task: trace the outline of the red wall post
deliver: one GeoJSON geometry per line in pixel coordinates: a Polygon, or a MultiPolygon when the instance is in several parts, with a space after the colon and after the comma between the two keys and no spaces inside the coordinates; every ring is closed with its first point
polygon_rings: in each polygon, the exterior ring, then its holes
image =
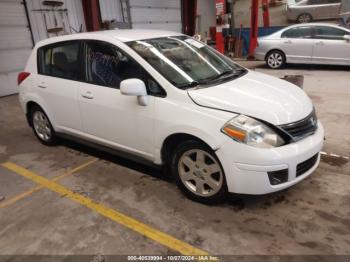
{"type": "Polygon", "coordinates": [[[252,0],[251,13],[251,21],[250,40],[249,53],[249,57],[252,58],[254,57],[256,46],[257,48],[258,29],[258,22],[259,4],[259,0],[252,0]]]}
{"type": "Polygon", "coordinates": [[[269,0],[262,0],[263,17],[263,23],[265,28],[269,27],[270,26],[270,22],[269,7],[269,0]]]}
{"type": "Polygon", "coordinates": [[[215,1],[216,7],[216,35],[215,39],[216,43],[216,48],[220,53],[224,54],[225,50],[225,39],[223,35],[223,31],[225,20],[224,22],[223,18],[226,13],[226,0],[217,0],[215,1]]]}
{"type": "Polygon", "coordinates": [[[197,14],[197,0],[182,0],[182,8],[183,28],[183,33],[187,35],[192,36],[195,34],[196,18],[197,14]]]}
{"type": "Polygon", "coordinates": [[[100,12],[99,1],[97,0],[82,0],[84,15],[86,26],[87,31],[97,31],[101,29],[101,16],[100,12]]]}

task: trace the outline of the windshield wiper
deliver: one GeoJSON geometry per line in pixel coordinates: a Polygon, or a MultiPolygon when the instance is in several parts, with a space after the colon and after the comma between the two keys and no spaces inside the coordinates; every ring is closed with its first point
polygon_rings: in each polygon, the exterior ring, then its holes
{"type": "Polygon", "coordinates": [[[185,89],[195,87],[199,85],[200,83],[197,81],[193,81],[191,82],[179,85],[176,86],[181,89],[185,89]]]}
{"type": "Polygon", "coordinates": [[[218,75],[214,76],[210,78],[205,79],[205,82],[208,83],[219,80],[233,77],[237,77],[241,75],[243,73],[247,71],[244,69],[231,69],[229,70],[224,71],[218,75]]]}

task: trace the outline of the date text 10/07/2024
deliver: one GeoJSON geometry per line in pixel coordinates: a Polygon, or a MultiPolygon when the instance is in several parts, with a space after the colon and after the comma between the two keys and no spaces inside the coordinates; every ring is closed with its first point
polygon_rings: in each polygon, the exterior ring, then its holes
{"type": "Polygon", "coordinates": [[[159,255],[161,256],[128,256],[128,261],[219,261],[219,258],[215,256],[206,255],[200,256],[172,256],[166,255],[168,256],[163,256],[159,255]]]}

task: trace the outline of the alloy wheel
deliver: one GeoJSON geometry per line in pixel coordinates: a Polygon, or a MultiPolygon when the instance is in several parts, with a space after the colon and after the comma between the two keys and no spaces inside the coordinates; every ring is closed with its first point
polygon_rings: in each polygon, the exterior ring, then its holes
{"type": "Polygon", "coordinates": [[[33,123],[34,129],[39,138],[44,141],[47,142],[51,139],[52,133],[49,121],[45,114],[44,113],[40,111],[36,111],[33,115],[33,123]]]}
{"type": "Polygon", "coordinates": [[[283,64],[283,58],[281,54],[276,52],[274,52],[270,54],[268,58],[268,65],[272,68],[277,69],[275,68],[280,68],[283,64]]]}
{"type": "Polygon", "coordinates": [[[308,14],[303,14],[299,16],[298,19],[299,23],[307,23],[311,22],[312,19],[310,15],[308,14]]]}
{"type": "Polygon", "coordinates": [[[205,151],[198,149],[193,149],[185,152],[180,158],[178,164],[178,168],[179,176],[182,182],[188,190],[197,195],[203,197],[207,197],[212,196],[219,192],[223,185],[223,173],[220,165],[215,158],[205,151]]]}

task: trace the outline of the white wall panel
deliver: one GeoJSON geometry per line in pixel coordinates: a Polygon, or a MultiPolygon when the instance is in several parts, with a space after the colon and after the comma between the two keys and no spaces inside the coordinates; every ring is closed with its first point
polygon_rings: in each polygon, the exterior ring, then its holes
{"type": "Polygon", "coordinates": [[[2,37],[0,43],[0,51],[4,51],[8,49],[12,49],[25,48],[31,49],[32,47],[31,37],[30,32],[27,27],[3,27],[3,24],[0,28],[0,36],[2,37]]]}
{"type": "Polygon", "coordinates": [[[180,32],[182,31],[181,6],[181,0],[130,0],[132,27],[133,28],[138,28],[168,30],[180,32]]]}
{"type": "Polygon", "coordinates": [[[146,29],[163,30],[178,32],[181,32],[182,24],[180,23],[166,23],[168,24],[161,23],[143,24],[139,24],[135,23],[137,24],[133,24],[133,28],[136,29],[146,29]]]}
{"type": "MultiPolygon", "coordinates": [[[[181,9],[181,1],[179,0],[129,0],[131,6],[135,6],[154,7],[159,7],[176,8],[181,9]]],[[[203,0],[198,0],[201,1],[203,0]]]]}
{"type": "Polygon", "coordinates": [[[122,14],[121,9],[120,0],[99,0],[101,15],[102,21],[109,20],[115,20],[119,22],[122,22],[122,14]]]}
{"type": "Polygon", "coordinates": [[[16,82],[16,78],[19,71],[23,70],[24,66],[32,48],[32,42],[24,7],[21,3],[23,1],[12,0],[14,1],[5,1],[1,0],[0,3],[0,96],[16,93],[18,89],[16,82]]]}
{"type": "MultiPolygon", "coordinates": [[[[29,56],[32,48],[32,41],[24,6],[21,0],[0,0],[0,96],[8,95],[18,92],[16,80],[18,72],[22,71],[29,56]]],[[[85,32],[85,22],[81,0],[62,0],[65,4],[61,8],[68,8],[68,16],[62,19],[61,15],[56,13],[56,19],[63,22],[60,26],[64,23],[69,33],[73,33],[79,31],[81,24],[85,32]]],[[[26,0],[34,39],[36,42],[53,35],[48,35],[46,29],[43,14],[42,12],[34,11],[32,9],[50,9],[50,7],[41,5],[42,0],[26,0]]],[[[53,12],[44,12],[47,17],[47,23],[48,27],[53,27],[54,21],[53,12]]]]}

